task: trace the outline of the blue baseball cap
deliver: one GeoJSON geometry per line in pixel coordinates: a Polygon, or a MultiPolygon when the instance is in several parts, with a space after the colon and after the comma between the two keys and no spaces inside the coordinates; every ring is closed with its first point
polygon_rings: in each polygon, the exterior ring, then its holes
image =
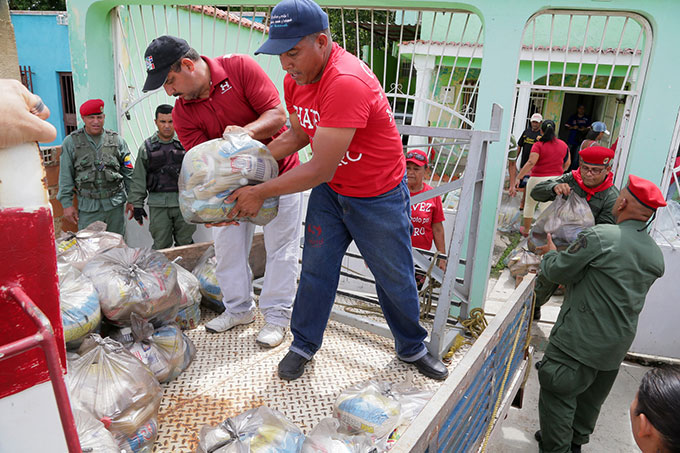
{"type": "Polygon", "coordinates": [[[269,38],[254,54],[280,55],[290,50],[306,36],[329,28],[328,16],[315,1],[307,0],[283,0],[273,8],[269,28],[269,38]]]}
{"type": "Polygon", "coordinates": [[[593,131],[598,132],[602,132],[606,134],[607,135],[609,135],[609,132],[607,130],[606,124],[605,123],[600,121],[597,121],[592,123],[591,127],[593,131]]]}

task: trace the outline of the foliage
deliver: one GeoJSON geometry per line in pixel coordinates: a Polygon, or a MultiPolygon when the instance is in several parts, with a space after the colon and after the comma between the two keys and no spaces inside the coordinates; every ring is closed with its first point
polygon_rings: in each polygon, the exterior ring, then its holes
{"type": "Polygon", "coordinates": [[[9,0],[9,10],[14,10],[46,11],[66,11],[66,4],[65,0],[9,0]]]}
{"type": "Polygon", "coordinates": [[[499,259],[496,265],[491,269],[490,276],[492,278],[499,278],[502,272],[506,267],[505,261],[507,257],[517,246],[523,237],[518,233],[511,233],[513,234],[507,235],[510,240],[510,243],[499,259]]]}

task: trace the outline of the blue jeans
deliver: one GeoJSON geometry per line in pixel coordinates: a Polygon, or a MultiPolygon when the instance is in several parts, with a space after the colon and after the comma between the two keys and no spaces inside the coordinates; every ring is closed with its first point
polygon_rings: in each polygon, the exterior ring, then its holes
{"type": "Polygon", "coordinates": [[[395,188],[379,196],[364,198],[342,196],[334,191],[326,184],[321,184],[312,190],[308,204],[305,229],[305,239],[300,280],[292,313],[291,328],[294,338],[290,350],[310,360],[321,346],[324,333],[336,295],[342,259],[353,239],[375,278],[377,294],[385,318],[395,339],[395,348],[400,359],[409,362],[417,360],[427,353],[423,341],[428,333],[419,323],[419,305],[414,273],[410,232],[412,226],[410,218],[410,195],[404,178],[395,188]]]}

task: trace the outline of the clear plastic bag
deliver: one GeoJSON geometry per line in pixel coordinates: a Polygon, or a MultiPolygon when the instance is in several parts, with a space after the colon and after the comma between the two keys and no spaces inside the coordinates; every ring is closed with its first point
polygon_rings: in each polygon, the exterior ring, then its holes
{"type": "Polygon", "coordinates": [[[60,304],[65,343],[68,349],[78,348],[85,336],[99,328],[101,320],[101,313],[98,294],[92,282],[74,266],[70,265],[59,266],[59,280],[60,304]]]}
{"type": "Polygon", "coordinates": [[[377,440],[385,438],[400,425],[401,409],[401,404],[397,401],[384,393],[384,387],[376,381],[367,381],[342,391],[335,403],[333,414],[340,422],[340,427],[344,430],[351,433],[367,433],[377,440]]]}
{"type": "Polygon", "coordinates": [[[181,302],[179,308],[180,310],[192,305],[199,304],[201,299],[200,284],[197,277],[180,265],[173,262],[173,265],[177,273],[177,282],[179,286],[181,294],[181,302]]]}
{"type": "Polygon", "coordinates": [[[92,334],[85,339],[79,351],[81,355],[77,358],[68,362],[67,383],[71,399],[75,401],[74,405],[87,411],[103,422],[115,437],[134,437],[140,428],[157,416],[162,394],[161,387],[151,371],[119,343],[111,338],[102,338],[97,334],[92,334]]]}
{"type": "Polygon", "coordinates": [[[152,453],[153,449],[153,445],[158,435],[158,423],[155,417],[150,419],[137,429],[137,430],[133,435],[129,436],[122,433],[116,433],[115,438],[121,450],[121,453],[152,453]]]}
{"type": "Polygon", "coordinates": [[[195,347],[189,338],[184,335],[178,326],[171,324],[154,329],[153,325],[145,321],[134,312],[131,316],[131,327],[125,327],[111,336],[123,344],[132,354],[149,367],[159,382],[164,383],[172,380],[188,367],[195,355],[195,347]]]}
{"type": "Polygon", "coordinates": [[[582,230],[595,224],[594,217],[586,199],[571,191],[568,197],[558,196],[540,215],[530,232],[528,244],[529,251],[534,252],[536,247],[547,245],[547,233],[551,233],[554,244],[559,248],[565,248],[574,241],[582,230]]]}
{"type": "Polygon", "coordinates": [[[349,434],[340,430],[340,423],[338,419],[334,418],[325,418],[318,423],[307,436],[302,447],[301,453],[376,453],[380,450],[373,443],[370,437],[366,434],[349,434]]]}
{"type": "Polygon", "coordinates": [[[519,209],[521,202],[521,194],[511,197],[508,196],[504,193],[502,197],[501,204],[498,211],[498,215],[497,230],[503,233],[512,233],[519,232],[519,229],[522,217],[519,209]]]}
{"type": "Polygon", "coordinates": [[[120,449],[111,432],[106,429],[103,423],[87,411],[80,409],[73,409],[73,415],[82,451],[90,453],[120,453],[120,449]]]}
{"type": "Polygon", "coordinates": [[[528,242],[526,238],[518,244],[518,246],[507,256],[505,263],[509,270],[512,277],[522,277],[530,273],[535,273],[538,271],[542,257],[533,253],[528,250],[528,242]]]}
{"type": "Polygon", "coordinates": [[[207,308],[218,313],[222,313],[225,309],[222,300],[222,293],[215,273],[216,269],[216,259],[214,246],[210,245],[206,250],[197,263],[192,273],[197,277],[200,285],[200,291],[203,296],[201,303],[207,308]]]}
{"type": "Polygon", "coordinates": [[[305,437],[301,430],[278,411],[264,406],[251,409],[236,416],[229,418],[216,427],[205,426],[200,431],[197,453],[297,453],[301,450],[305,437]]]}
{"type": "Polygon", "coordinates": [[[135,313],[158,326],[175,319],[181,300],[180,288],[177,284],[177,274],[174,267],[162,253],[149,249],[116,248],[94,257],[85,267],[83,273],[91,279],[99,295],[102,313],[112,323],[121,326],[130,325],[130,314],[135,313]]]}
{"type": "MultiPolygon", "coordinates": [[[[211,140],[200,144],[188,151],[184,158],[178,182],[180,209],[186,221],[192,223],[213,223],[227,220],[227,213],[236,204],[223,202],[233,191],[243,186],[256,184],[278,177],[278,164],[264,144],[253,139],[245,132],[229,134],[224,138],[211,140]]],[[[260,225],[264,225],[273,219],[278,214],[278,196],[266,200],[255,218],[238,218],[235,220],[248,221],[260,225]]]]}
{"type": "Polygon", "coordinates": [[[680,245],[680,203],[669,199],[666,206],[657,210],[657,218],[654,224],[654,228],[652,236],[659,244],[669,244],[675,246],[680,245]]]}
{"type": "Polygon", "coordinates": [[[82,270],[89,260],[102,253],[112,248],[126,246],[122,236],[116,233],[106,231],[106,223],[98,221],[75,233],[66,232],[57,239],[57,257],[59,262],[73,264],[78,270],[82,270]]]}

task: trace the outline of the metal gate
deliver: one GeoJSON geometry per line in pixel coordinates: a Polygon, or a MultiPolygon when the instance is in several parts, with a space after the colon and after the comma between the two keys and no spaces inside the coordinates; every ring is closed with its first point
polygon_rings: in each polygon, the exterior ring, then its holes
{"type": "Polygon", "coordinates": [[[518,71],[517,93],[514,108],[512,132],[517,139],[526,127],[529,116],[536,111],[543,114],[544,118],[554,119],[557,125],[564,124],[567,118],[562,117],[565,94],[593,95],[602,97],[592,119],[604,121],[611,132],[607,145],[611,145],[618,139],[614,167],[616,184],[620,186],[623,178],[634,123],[645,78],[652,42],[652,30],[646,19],[636,13],[557,10],[547,10],[534,15],[528,22],[524,31],[518,71]],[[535,98],[547,97],[540,111],[536,106],[535,98]]]}

